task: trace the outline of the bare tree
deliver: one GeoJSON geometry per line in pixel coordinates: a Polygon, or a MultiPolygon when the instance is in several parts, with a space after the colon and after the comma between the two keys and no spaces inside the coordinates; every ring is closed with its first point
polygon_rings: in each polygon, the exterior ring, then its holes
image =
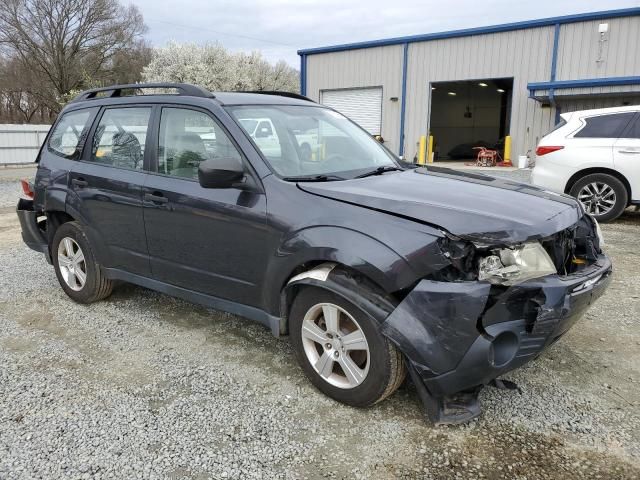
{"type": "Polygon", "coordinates": [[[105,75],[100,78],[100,83],[105,86],[117,83],[135,83],[141,81],[143,68],[151,62],[152,54],[152,48],[143,40],[139,40],[128,49],[123,49],[115,54],[109,61],[106,69],[104,69],[105,75]]]}
{"type": "Polygon", "coordinates": [[[0,58],[0,123],[48,123],[52,120],[53,112],[43,103],[42,99],[36,92],[42,90],[43,86],[38,77],[33,76],[27,71],[19,60],[14,58],[0,58]]]}
{"type": "Polygon", "coordinates": [[[113,79],[113,67],[120,65],[130,51],[146,46],[139,41],[146,28],[141,14],[135,6],[123,6],[116,0],[1,0],[0,5],[0,46],[6,55],[18,61],[27,76],[37,80],[38,87],[28,93],[40,100],[42,105],[55,111],[60,108],[60,104],[72,91],[113,79]]]}

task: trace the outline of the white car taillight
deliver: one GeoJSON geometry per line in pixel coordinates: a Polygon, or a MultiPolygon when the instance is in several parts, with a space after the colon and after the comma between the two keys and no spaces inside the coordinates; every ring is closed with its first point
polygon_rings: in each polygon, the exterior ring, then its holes
{"type": "Polygon", "coordinates": [[[538,146],[536,149],[536,154],[537,156],[541,156],[560,150],[564,148],[564,146],[538,146]]]}

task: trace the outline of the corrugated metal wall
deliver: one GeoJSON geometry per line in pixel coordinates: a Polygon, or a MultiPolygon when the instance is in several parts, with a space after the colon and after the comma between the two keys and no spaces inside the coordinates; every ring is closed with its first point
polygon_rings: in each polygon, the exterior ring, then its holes
{"type": "Polygon", "coordinates": [[[419,136],[428,130],[430,82],[510,77],[514,78],[510,131],[512,138],[512,158],[535,147],[536,138],[550,129],[553,117],[551,109],[541,109],[538,103],[528,97],[527,82],[549,80],[554,31],[553,26],[533,29],[416,43],[409,45],[405,141],[406,157],[413,158],[419,136]]]}
{"type": "MultiPolygon", "coordinates": [[[[428,131],[431,82],[507,77],[514,78],[514,85],[510,127],[513,148],[512,158],[534,149],[538,139],[549,131],[555,120],[555,108],[544,107],[528,96],[527,83],[550,81],[554,38],[554,25],[505,32],[409,43],[405,127],[405,157],[413,158],[419,136],[428,131]]],[[[569,80],[640,75],[640,16],[625,17],[561,24],[559,37],[556,80],[569,80]],[[609,31],[604,42],[600,42],[599,23],[609,23],[609,31]]],[[[321,89],[330,89],[375,86],[383,86],[383,118],[382,133],[393,151],[399,151],[400,102],[391,102],[390,97],[401,97],[403,45],[394,45],[328,53],[308,54],[307,59],[307,94],[317,100],[321,89]]],[[[618,105],[632,97],[633,103],[640,103],[640,99],[624,94],[611,97],[619,87],[600,87],[556,93],[589,94],[607,93],[608,98],[572,99],[559,99],[562,111],[618,105]]],[[[638,86],[624,86],[623,91],[638,91],[638,86]]]]}
{"type": "Polygon", "coordinates": [[[50,126],[48,125],[22,125],[0,124],[0,164],[21,164],[34,162],[38,153],[40,147],[44,141],[50,126]]]}
{"type": "Polygon", "coordinates": [[[628,17],[624,18],[607,19],[562,25],[560,32],[558,57],[557,80],[563,80],[640,75],[640,17],[628,17]],[[601,22],[609,24],[609,29],[604,42],[599,42],[598,26],[601,22]]]}
{"type": "Polygon", "coordinates": [[[382,122],[381,135],[385,140],[385,144],[393,151],[398,151],[399,145],[400,117],[400,102],[389,100],[393,97],[400,98],[402,87],[402,73],[403,47],[399,45],[314,55],[309,56],[307,62],[307,93],[310,98],[320,102],[320,90],[360,87],[382,87],[382,122]]]}

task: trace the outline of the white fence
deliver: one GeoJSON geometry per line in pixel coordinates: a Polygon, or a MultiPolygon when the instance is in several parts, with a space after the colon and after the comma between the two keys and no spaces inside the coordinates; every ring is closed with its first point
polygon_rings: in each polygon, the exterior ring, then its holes
{"type": "Polygon", "coordinates": [[[0,124],[0,165],[9,165],[30,163],[34,162],[41,146],[50,128],[50,125],[26,125],[0,124]]]}

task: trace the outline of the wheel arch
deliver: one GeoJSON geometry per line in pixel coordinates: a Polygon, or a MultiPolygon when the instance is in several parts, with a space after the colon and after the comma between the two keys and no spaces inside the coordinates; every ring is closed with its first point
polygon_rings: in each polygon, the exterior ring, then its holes
{"type": "Polygon", "coordinates": [[[381,322],[393,311],[399,302],[393,293],[388,292],[380,285],[366,275],[349,266],[333,262],[317,261],[298,270],[303,270],[292,275],[282,289],[280,296],[280,317],[283,321],[282,328],[284,333],[288,332],[290,308],[297,294],[304,288],[312,287],[324,289],[332,292],[354,304],[358,305],[376,321],[381,322]]]}
{"type": "Polygon", "coordinates": [[[75,218],[65,211],[59,210],[46,210],[47,224],[47,240],[50,249],[55,234],[58,228],[63,224],[69,222],[75,221],[75,218]]]}
{"type": "Polygon", "coordinates": [[[579,171],[573,174],[568,180],[564,190],[564,194],[569,194],[571,189],[579,179],[592,174],[608,174],[620,180],[623,184],[627,192],[627,206],[631,203],[632,194],[631,189],[631,185],[625,176],[616,170],[604,167],[591,167],[579,171]]]}

